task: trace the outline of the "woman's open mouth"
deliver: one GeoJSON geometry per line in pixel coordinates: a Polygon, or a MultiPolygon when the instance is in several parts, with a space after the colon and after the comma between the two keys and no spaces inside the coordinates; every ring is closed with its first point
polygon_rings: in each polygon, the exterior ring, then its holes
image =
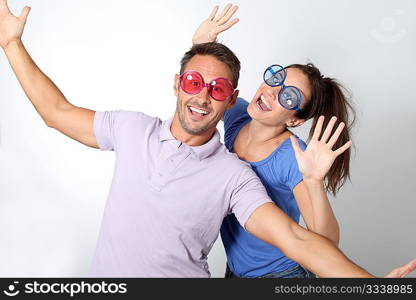
{"type": "Polygon", "coordinates": [[[257,106],[263,111],[272,111],[272,109],[267,99],[262,95],[261,95],[259,99],[256,102],[257,106]]]}

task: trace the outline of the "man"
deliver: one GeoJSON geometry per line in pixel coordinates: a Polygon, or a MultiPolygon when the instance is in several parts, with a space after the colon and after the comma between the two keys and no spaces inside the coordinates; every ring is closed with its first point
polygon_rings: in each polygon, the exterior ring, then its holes
{"type": "MultiPolygon", "coordinates": [[[[209,277],[207,256],[219,232],[223,217],[228,213],[234,213],[239,221],[250,233],[280,248],[286,255],[322,277],[371,277],[369,273],[349,261],[330,241],[299,226],[271,202],[263,186],[252,170],[235,156],[229,153],[220,142],[216,126],[226,109],[233,105],[238,95],[236,90],[239,73],[239,61],[229,49],[221,44],[211,43],[194,46],[182,59],[181,76],[176,74],[174,88],[177,99],[177,108],[173,118],[164,122],[141,113],[120,111],[112,112],[97,112],[72,105],[52,82],[35,64],[24,47],[21,38],[30,9],[25,7],[20,17],[13,16],[8,9],[6,0],[0,0],[0,43],[25,93],[47,125],[88,146],[105,150],[113,150],[117,153],[116,166],[90,276],[121,277],[209,277]]],[[[408,265],[392,271],[391,276],[404,276],[414,267],[408,265]]]]}

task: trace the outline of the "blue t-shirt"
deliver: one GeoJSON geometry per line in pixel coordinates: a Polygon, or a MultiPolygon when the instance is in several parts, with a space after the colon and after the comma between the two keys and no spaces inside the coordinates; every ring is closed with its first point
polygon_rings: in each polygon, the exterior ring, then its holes
{"type": "MultiPolygon", "coordinates": [[[[256,277],[275,272],[279,272],[298,265],[297,263],[288,258],[277,248],[255,237],[246,231],[238,222],[235,216],[231,214],[224,219],[221,229],[221,236],[226,251],[228,264],[233,273],[240,277],[256,277]]],[[[296,222],[299,222],[300,212],[292,191],[297,184],[304,179],[298,168],[294,151],[292,147],[289,137],[283,142],[266,158],[258,162],[249,162],[252,168],[261,180],[271,198],[277,206],[296,222]]],[[[247,112],[248,102],[238,97],[236,104],[224,113],[225,144],[230,153],[233,147],[234,141],[240,130],[251,118],[247,112]]],[[[302,150],[306,150],[306,144],[296,136],[302,150]]]]}

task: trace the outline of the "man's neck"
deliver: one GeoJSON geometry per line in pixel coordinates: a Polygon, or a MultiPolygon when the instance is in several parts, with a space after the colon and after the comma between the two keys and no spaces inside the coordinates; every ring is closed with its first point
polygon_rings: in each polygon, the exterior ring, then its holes
{"type": "Polygon", "coordinates": [[[200,146],[206,143],[211,139],[215,132],[216,128],[212,128],[203,133],[198,135],[194,135],[187,132],[183,129],[180,123],[179,118],[176,113],[173,119],[170,130],[173,136],[177,140],[183,143],[193,147],[198,146],[200,146]]]}

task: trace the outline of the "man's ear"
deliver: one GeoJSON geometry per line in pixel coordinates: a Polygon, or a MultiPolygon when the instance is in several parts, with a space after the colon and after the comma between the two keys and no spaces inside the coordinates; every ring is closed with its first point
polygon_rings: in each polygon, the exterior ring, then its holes
{"type": "Polygon", "coordinates": [[[292,119],[287,122],[286,121],[286,126],[289,127],[297,127],[303,125],[306,120],[302,119],[292,119]]]}
{"type": "Polygon", "coordinates": [[[227,110],[232,108],[236,102],[237,98],[238,98],[239,90],[235,90],[234,94],[231,97],[231,99],[227,106],[227,110]]]}
{"type": "Polygon", "coordinates": [[[174,93],[176,97],[178,97],[179,91],[179,75],[177,74],[175,74],[174,83],[174,93]]]}

